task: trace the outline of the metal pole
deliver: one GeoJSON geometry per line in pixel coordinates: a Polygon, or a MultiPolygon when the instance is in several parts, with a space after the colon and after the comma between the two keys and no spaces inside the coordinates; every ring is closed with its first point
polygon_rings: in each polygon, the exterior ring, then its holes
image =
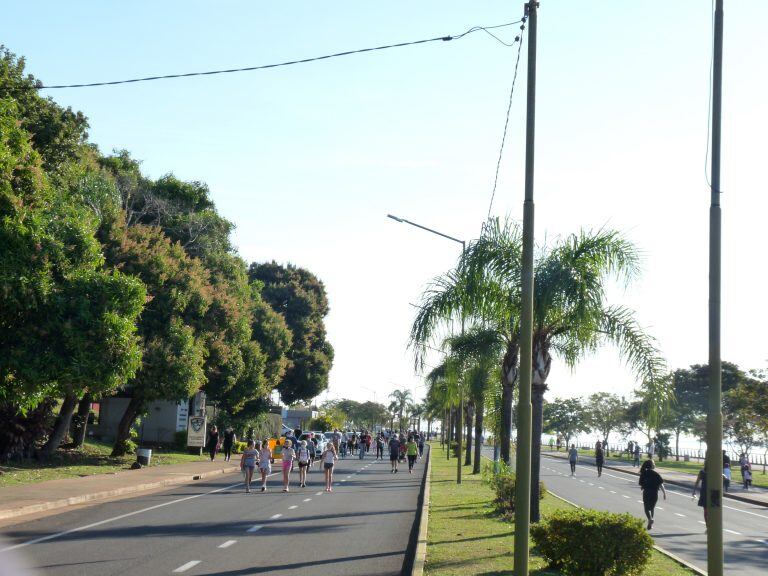
{"type": "Polygon", "coordinates": [[[525,193],[523,220],[523,241],[521,307],[520,372],[516,465],[516,498],[514,557],[514,575],[519,576],[528,576],[529,553],[531,475],[532,408],[531,401],[533,309],[533,249],[534,227],[534,145],[535,121],[536,42],[538,2],[532,0],[526,4],[528,31],[527,119],[526,136],[525,193]]]}
{"type": "Polygon", "coordinates": [[[723,527],[722,494],[723,487],[721,385],[721,241],[720,172],[722,72],[723,24],[723,0],[716,0],[713,65],[711,192],[709,258],[710,275],[709,280],[709,409],[707,421],[707,456],[705,461],[707,485],[706,503],[708,519],[707,538],[707,552],[708,572],[709,576],[723,576],[723,527]]]}
{"type": "MultiPolygon", "coordinates": [[[[464,401],[464,395],[463,384],[459,384],[459,404],[457,426],[457,484],[461,484],[462,480],[462,424],[464,401]]],[[[464,336],[465,324],[464,313],[462,308],[461,315],[461,335],[464,336]]],[[[462,260],[463,260],[466,248],[466,243],[463,241],[459,241],[462,246],[462,260]]]]}

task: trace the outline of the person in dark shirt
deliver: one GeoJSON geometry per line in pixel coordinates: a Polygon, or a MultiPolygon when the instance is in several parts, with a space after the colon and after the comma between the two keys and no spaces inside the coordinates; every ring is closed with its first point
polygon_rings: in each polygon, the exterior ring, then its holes
{"type": "Polygon", "coordinates": [[[666,492],[662,478],[655,468],[654,462],[649,459],[643,463],[641,467],[639,481],[643,496],[643,503],[644,511],[648,521],[647,528],[649,531],[654,523],[654,515],[655,509],[658,499],[658,491],[661,490],[666,501],[666,492]]]}
{"type": "Polygon", "coordinates": [[[392,436],[389,442],[389,450],[391,466],[391,473],[397,473],[397,468],[398,463],[400,448],[400,442],[396,434],[392,436]]]}
{"type": "Polygon", "coordinates": [[[706,466],[704,466],[699,472],[693,488],[692,496],[695,497],[697,488],[701,485],[697,505],[703,508],[705,526],[708,521],[707,499],[707,489],[706,466]]]}

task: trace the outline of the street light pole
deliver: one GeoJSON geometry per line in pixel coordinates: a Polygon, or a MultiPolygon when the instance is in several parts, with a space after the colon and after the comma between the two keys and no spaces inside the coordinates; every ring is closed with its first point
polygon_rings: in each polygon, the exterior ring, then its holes
{"type": "Polygon", "coordinates": [[[530,0],[526,5],[526,14],[528,22],[528,60],[525,192],[523,226],[522,280],[521,299],[520,377],[517,433],[515,517],[514,572],[515,576],[528,576],[530,519],[531,473],[532,410],[531,397],[532,371],[533,291],[534,188],[534,154],[537,18],[538,1],[530,0]]]}
{"type": "Polygon", "coordinates": [[[723,471],[722,452],[721,327],[721,237],[720,172],[722,71],[723,29],[723,0],[717,0],[715,14],[713,66],[712,115],[711,204],[710,210],[709,275],[709,406],[707,422],[707,456],[705,461],[707,490],[704,495],[708,518],[707,537],[707,552],[708,574],[714,576],[723,576],[723,544],[722,475],[723,471]]]}
{"type": "MultiPolygon", "coordinates": [[[[463,395],[460,390],[459,399],[459,404],[456,417],[457,462],[457,484],[461,484],[462,466],[462,415],[464,400],[463,395]]],[[[450,240],[461,244],[462,248],[462,258],[466,250],[466,243],[465,241],[430,228],[391,214],[387,214],[387,217],[400,223],[405,223],[450,240]]],[[[462,309],[461,318],[461,334],[463,337],[464,331],[464,314],[462,309]]],[[[450,458],[450,453],[451,447],[449,441],[448,448],[448,458],[450,458]]]]}

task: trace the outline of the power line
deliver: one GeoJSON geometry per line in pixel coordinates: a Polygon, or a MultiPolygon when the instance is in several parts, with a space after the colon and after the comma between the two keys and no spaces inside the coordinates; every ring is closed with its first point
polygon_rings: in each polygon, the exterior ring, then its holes
{"type": "Polygon", "coordinates": [[[498,156],[493,187],[486,220],[490,218],[498,182],[499,174],[508,126],[509,118],[518,71],[522,46],[522,41],[525,29],[525,24],[526,18],[524,17],[518,22],[522,22],[520,35],[515,37],[513,44],[516,42],[519,44],[511,88],[509,95],[508,105],[502,139],[498,156]]]}
{"type": "Polygon", "coordinates": [[[262,65],[228,69],[197,72],[159,75],[112,81],[69,84],[43,85],[43,84],[18,88],[35,90],[79,88],[108,86],[169,79],[216,75],[269,69],[313,62],[351,55],[417,45],[441,41],[457,40],[478,31],[484,31],[501,43],[507,46],[511,45],[504,42],[488,30],[506,27],[522,22],[518,21],[490,26],[475,26],[458,35],[450,35],[359,49],[319,56],[277,63],[262,65]]]}

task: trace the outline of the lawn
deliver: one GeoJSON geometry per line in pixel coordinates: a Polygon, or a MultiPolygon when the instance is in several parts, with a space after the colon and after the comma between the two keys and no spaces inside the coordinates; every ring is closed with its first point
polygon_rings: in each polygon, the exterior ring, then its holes
{"type": "MultiPolygon", "coordinates": [[[[109,455],[113,445],[88,440],[81,449],[68,450],[60,449],[47,462],[39,462],[35,460],[16,462],[6,466],[0,466],[0,488],[4,487],[64,478],[79,477],[115,472],[129,468],[136,459],[135,454],[114,458],[109,455]]],[[[156,466],[206,460],[206,456],[200,456],[174,451],[166,451],[158,452],[153,449],[151,465],[156,466]]]]}
{"type": "MultiPolygon", "coordinates": [[[[499,576],[512,574],[513,561],[514,525],[500,518],[494,513],[492,504],[493,494],[490,488],[481,482],[480,475],[471,475],[471,467],[463,467],[462,484],[456,485],[456,459],[447,460],[438,443],[433,443],[433,452],[427,550],[425,573],[430,576],[466,576],[470,575],[499,576]]],[[[655,551],[652,559],[643,576],[692,576],[694,573],[655,551]]],[[[541,558],[531,553],[530,574],[538,576],[557,575],[561,572],[545,568],[547,563],[541,558]]],[[[568,507],[568,504],[548,495],[542,502],[541,511],[544,516],[559,508],[568,507]]]]}

